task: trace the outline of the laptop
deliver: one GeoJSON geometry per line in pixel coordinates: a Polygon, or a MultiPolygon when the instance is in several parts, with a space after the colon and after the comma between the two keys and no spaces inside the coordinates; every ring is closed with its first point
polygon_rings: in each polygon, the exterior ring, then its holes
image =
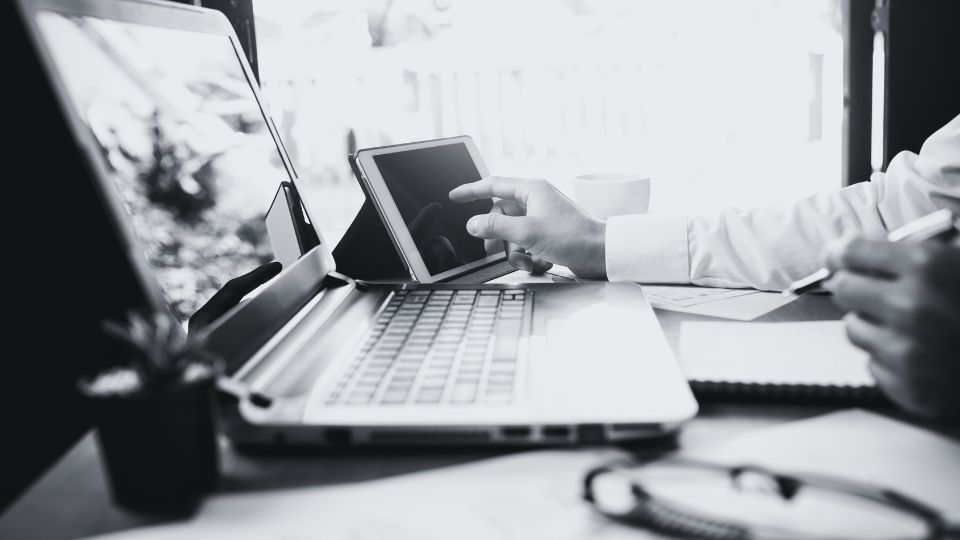
{"type": "MultiPolygon", "coordinates": [[[[228,401],[223,413],[225,431],[236,443],[278,445],[551,445],[635,439],[670,433],[697,412],[696,403],[641,289],[629,284],[372,284],[339,273],[320,230],[317,245],[217,319],[209,328],[209,350],[225,361],[225,382],[250,392],[242,399],[228,401]]],[[[153,309],[165,310],[184,323],[230,280],[274,260],[263,217],[282,182],[303,186],[262,104],[258,88],[228,20],[217,11],[145,0],[18,0],[18,5],[79,147],[153,309]]],[[[306,214],[313,214],[310,195],[302,197],[306,214]]]]}

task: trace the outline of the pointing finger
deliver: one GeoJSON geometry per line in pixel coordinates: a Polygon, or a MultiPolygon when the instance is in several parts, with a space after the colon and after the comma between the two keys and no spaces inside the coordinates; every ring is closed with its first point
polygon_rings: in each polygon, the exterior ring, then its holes
{"type": "Polygon", "coordinates": [[[476,182],[462,185],[451,191],[449,195],[452,200],[458,202],[469,202],[475,200],[496,197],[515,201],[525,206],[527,202],[531,180],[515,178],[495,177],[488,177],[476,182]]]}

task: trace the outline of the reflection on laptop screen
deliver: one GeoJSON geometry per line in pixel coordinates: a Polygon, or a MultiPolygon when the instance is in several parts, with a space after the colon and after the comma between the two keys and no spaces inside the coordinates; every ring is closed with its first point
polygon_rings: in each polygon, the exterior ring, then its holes
{"type": "Polygon", "coordinates": [[[279,183],[290,178],[229,37],[83,16],[68,16],[45,11],[38,14],[38,24],[74,106],[97,141],[115,187],[172,311],[184,321],[229,280],[273,259],[263,219],[279,183]]]}

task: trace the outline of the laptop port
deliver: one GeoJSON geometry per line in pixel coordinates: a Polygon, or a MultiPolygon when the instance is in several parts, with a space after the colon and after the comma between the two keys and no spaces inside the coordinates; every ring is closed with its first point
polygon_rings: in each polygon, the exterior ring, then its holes
{"type": "Polygon", "coordinates": [[[618,424],[613,424],[611,428],[613,432],[648,432],[651,430],[651,426],[649,424],[635,423],[620,423],[618,424]]]}
{"type": "Polygon", "coordinates": [[[349,429],[345,428],[330,428],[325,431],[325,438],[327,443],[334,446],[345,446],[350,444],[352,440],[352,435],[349,429]]]}
{"type": "Polygon", "coordinates": [[[604,442],[606,438],[605,428],[603,424],[582,424],[577,426],[577,434],[579,442],[588,444],[604,442]]]}
{"type": "Polygon", "coordinates": [[[531,430],[529,427],[519,426],[511,426],[507,427],[503,427],[501,430],[502,436],[509,438],[517,438],[521,437],[525,438],[531,436],[531,430]]]}
{"type": "Polygon", "coordinates": [[[571,431],[568,426],[545,426],[542,430],[542,434],[544,438],[559,438],[566,439],[570,437],[571,431]]]}

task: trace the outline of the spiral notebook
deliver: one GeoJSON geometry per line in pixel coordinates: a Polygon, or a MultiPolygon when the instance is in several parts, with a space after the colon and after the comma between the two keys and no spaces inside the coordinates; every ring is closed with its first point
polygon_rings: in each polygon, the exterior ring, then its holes
{"type": "Polygon", "coordinates": [[[808,402],[816,401],[865,402],[881,399],[868,368],[869,356],[848,341],[842,321],[788,322],[770,323],[702,322],[684,322],[681,328],[680,353],[682,367],[698,397],[808,402]]]}

